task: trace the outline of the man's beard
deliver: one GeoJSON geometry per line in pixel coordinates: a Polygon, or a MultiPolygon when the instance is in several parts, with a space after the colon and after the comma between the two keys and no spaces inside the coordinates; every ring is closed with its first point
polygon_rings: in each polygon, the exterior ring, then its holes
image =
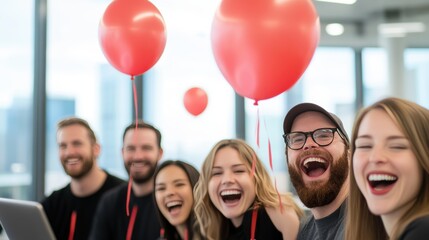
{"type": "MultiPolygon", "coordinates": [[[[295,188],[299,197],[304,205],[309,208],[324,206],[332,202],[336,198],[348,176],[349,167],[348,160],[348,153],[346,147],[342,156],[337,161],[333,161],[332,155],[328,153],[329,157],[328,161],[330,161],[330,176],[327,182],[323,184],[319,182],[310,183],[308,187],[303,181],[302,174],[301,167],[301,163],[299,162],[299,166],[289,166],[288,168],[292,184],[295,188]]],[[[312,155],[315,156],[325,154],[318,150],[312,150],[312,155]]]]}
{"type": "Polygon", "coordinates": [[[132,179],[134,183],[138,184],[142,184],[147,182],[151,180],[155,172],[157,164],[155,161],[154,165],[150,160],[142,160],[140,161],[136,161],[134,162],[142,163],[146,164],[149,169],[148,170],[146,174],[138,173],[132,173],[130,169],[132,168],[132,164],[126,164],[126,169],[129,175],[132,179]]]}
{"type": "Polygon", "coordinates": [[[76,179],[80,179],[88,174],[91,170],[94,164],[94,162],[95,160],[93,155],[92,155],[88,158],[83,158],[82,165],[80,171],[76,172],[72,171],[69,171],[66,166],[66,164],[62,163],[64,170],[68,176],[69,175],[71,178],[76,179]]]}

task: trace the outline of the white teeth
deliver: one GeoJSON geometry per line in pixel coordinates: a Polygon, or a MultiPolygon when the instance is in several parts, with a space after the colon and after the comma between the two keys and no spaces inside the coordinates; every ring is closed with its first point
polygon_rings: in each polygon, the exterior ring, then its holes
{"type": "Polygon", "coordinates": [[[132,163],[132,166],[137,167],[142,167],[146,165],[145,163],[141,162],[136,162],[132,163]]]}
{"type": "Polygon", "coordinates": [[[80,160],[76,158],[72,158],[74,159],[67,159],[67,163],[70,164],[74,164],[78,162],[80,160]]]}
{"type": "Polygon", "coordinates": [[[392,181],[397,180],[397,177],[385,174],[371,174],[370,176],[369,174],[368,180],[371,181],[392,181]]]}
{"type": "Polygon", "coordinates": [[[241,194],[241,192],[237,190],[224,190],[226,191],[222,191],[221,194],[220,192],[221,196],[234,195],[241,194]]]}
{"type": "Polygon", "coordinates": [[[166,206],[167,207],[169,208],[172,207],[179,205],[183,204],[182,203],[181,201],[174,201],[167,203],[166,206]]]}
{"type": "Polygon", "coordinates": [[[311,162],[319,162],[325,164],[326,162],[326,161],[320,158],[309,158],[305,160],[303,164],[305,167],[309,167],[308,166],[307,164],[311,162]]]}

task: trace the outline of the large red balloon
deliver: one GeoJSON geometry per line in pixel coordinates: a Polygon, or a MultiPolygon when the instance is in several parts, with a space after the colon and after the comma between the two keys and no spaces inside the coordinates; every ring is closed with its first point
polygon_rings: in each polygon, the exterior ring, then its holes
{"type": "Polygon", "coordinates": [[[150,2],[146,0],[117,0],[110,3],[105,11],[99,26],[99,39],[103,52],[110,64],[118,70],[126,74],[133,76],[142,74],[152,67],[160,58],[164,50],[166,42],[166,35],[164,19],[158,9],[150,2]]]}
{"type": "Polygon", "coordinates": [[[211,39],[214,56],[217,64],[226,79],[239,95],[256,100],[256,101],[271,98],[287,90],[295,84],[304,72],[311,60],[319,41],[320,35],[320,25],[318,15],[311,0],[248,0],[244,1],[236,0],[223,0],[215,15],[212,27],[211,39]]]}
{"type": "Polygon", "coordinates": [[[191,88],[185,93],[183,101],[184,101],[184,105],[187,111],[192,114],[192,115],[197,116],[202,113],[205,109],[207,105],[208,101],[208,97],[206,93],[203,89],[196,87],[192,88],[191,88]]]}

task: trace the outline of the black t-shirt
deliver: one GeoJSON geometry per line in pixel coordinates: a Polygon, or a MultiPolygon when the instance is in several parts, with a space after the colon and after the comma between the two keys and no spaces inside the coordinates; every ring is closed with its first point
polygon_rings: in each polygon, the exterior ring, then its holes
{"type": "Polygon", "coordinates": [[[96,216],[94,220],[94,225],[89,239],[96,240],[122,240],[126,239],[128,227],[131,218],[133,206],[137,206],[138,208],[136,215],[131,239],[136,240],[155,240],[159,238],[160,234],[160,226],[152,193],[142,197],[136,197],[132,192],[130,195],[130,199],[129,208],[130,216],[127,216],[126,211],[127,185],[124,185],[106,193],[101,200],[97,208],[96,216]]]}
{"type": "Polygon", "coordinates": [[[404,231],[399,239],[402,240],[424,240],[429,239],[429,214],[428,216],[422,217],[415,220],[408,225],[404,231]]]}
{"type": "MultiPolygon", "coordinates": [[[[266,239],[275,240],[277,239],[282,240],[283,238],[282,233],[275,227],[266,211],[263,207],[259,207],[257,217],[255,233],[255,239],[259,240],[260,239],[266,239]]],[[[253,209],[248,209],[244,215],[242,225],[237,228],[233,225],[231,221],[229,221],[229,233],[228,240],[249,240],[251,236],[251,228],[253,209]]]]}
{"type": "Polygon", "coordinates": [[[308,221],[306,221],[299,231],[297,239],[300,240],[344,240],[344,223],[346,211],[346,200],[344,203],[334,212],[328,216],[324,218],[315,220],[314,216],[309,217],[308,221]]]}
{"type": "Polygon", "coordinates": [[[101,188],[92,195],[84,197],[77,197],[72,194],[70,184],[59,190],[54,191],[51,195],[42,201],[42,204],[51,226],[57,239],[59,240],[68,239],[70,230],[71,216],[74,210],[76,213],[76,222],[74,234],[74,239],[79,240],[83,240],[88,239],[98,202],[103,194],[107,191],[121,184],[125,184],[125,181],[107,173],[107,177],[101,188]]]}

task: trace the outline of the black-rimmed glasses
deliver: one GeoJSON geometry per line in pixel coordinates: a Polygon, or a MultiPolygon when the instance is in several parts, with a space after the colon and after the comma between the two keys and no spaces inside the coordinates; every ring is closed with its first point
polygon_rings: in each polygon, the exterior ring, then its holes
{"type": "Polygon", "coordinates": [[[286,144],[290,149],[294,150],[298,150],[303,148],[306,142],[308,135],[312,135],[311,136],[314,142],[320,146],[327,146],[332,143],[334,138],[334,133],[339,130],[336,128],[320,128],[313,131],[307,132],[300,132],[300,131],[288,133],[283,135],[284,140],[286,144]]]}

